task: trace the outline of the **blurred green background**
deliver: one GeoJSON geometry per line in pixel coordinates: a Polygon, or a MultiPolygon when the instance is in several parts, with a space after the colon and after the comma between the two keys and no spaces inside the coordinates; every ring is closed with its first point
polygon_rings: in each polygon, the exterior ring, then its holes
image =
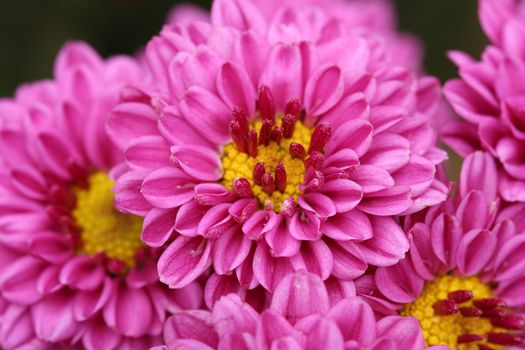
{"type": "MultiPolygon", "coordinates": [[[[11,96],[18,84],[51,76],[53,58],[63,42],[69,39],[80,39],[88,41],[105,56],[116,53],[134,53],[153,35],[159,31],[168,11],[178,1],[168,0],[34,0],[9,1],[2,0],[0,7],[0,96],[11,96]]],[[[479,27],[476,14],[477,0],[396,0],[399,17],[399,26],[402,30],[416,34],[424,41],[426,48],[425,66],[428,72],[437,76],[444,80],[455,75],[455,68],[446,60],[445,53],[447,49],[461,49],[477,56],[486,42],[479,27]]],[[[204,8],[209,7],[210,0],[193,0],[204,8]]]]}

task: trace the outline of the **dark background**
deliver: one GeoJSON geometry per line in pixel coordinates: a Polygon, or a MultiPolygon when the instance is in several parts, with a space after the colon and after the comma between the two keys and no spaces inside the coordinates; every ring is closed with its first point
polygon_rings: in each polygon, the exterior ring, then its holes
{"type": "MultiPolygon", "coordinates": [[[[134,53],[153,35],[159,31],[168,11],[178,1],[170,0],[22,0],[16,1],[0,0],[0,96],[11,96],[18,84],[50,76],[55,55],[63,42],[69,39],[81,39],[89,42],[104,56],[116,53],[134,53]]],[[[476,7],[477,0],[396,0],[399,17],[399,26],[401,30],[415,33],[424,41],[426,48],[425,68],[428,72],[444,80],[455,75],[455,68],[446,60],[445,53],[447,49],[460,49],[478,56],[485,42],[477,20],[476,7]]],[[[208,8],[211,0],[193,0],[192,2],[208,8]]]]}

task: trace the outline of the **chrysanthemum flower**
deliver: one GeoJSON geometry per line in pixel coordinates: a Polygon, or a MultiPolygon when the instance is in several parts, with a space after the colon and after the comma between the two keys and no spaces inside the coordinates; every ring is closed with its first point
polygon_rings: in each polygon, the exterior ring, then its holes
{"type": "MultiPolygon", "coordinates": [[[[166,322],[164,334],[166,345],[154,348],[158,350],[191,349],[209,350],[214,349],[232,350],[237,349],[255,350],[278,349],[323,349],[340,350],[344,349],[405,350],[424,349],[424,341],[416,319],[411,317],[391,316],[376,321],[372,308],[359,297],[348,297],[336,303],[331,303],[329,291],[318,276],[304,272],[296,272],[285,277],[278,285],[272,298],[270,307],[260,314],[234,294],[223,297],[215,304],[211,312],[198,310],[180,312],[173,316],[166,322]]],[[[437,350],[443,347],[433,347],[437,350]]]]}
{"type": "Polygon", "coordinates": [[[452,123],[444,129],[445,140],[463,157],[475,150],[485,150],[497,159],[499,174],[499,193],[505,200],[525,202],[525,87],[523,83],[525,76],[525,8],[525,2],[512,0],[480,0],[479,14],[483,29],[490,39],[492,44],[486,48],[479,62],[460,52],[451,52],[450,57],[459,68],[460,78],[449,81],[445,86],[445,95],[455,110],[465,121],[452,123]]]}
{"type": "MultiPolygon", "coordinates": [[[[0,331],[0,346],[4,349],[52,349],[81,347],[87,349],[143,349],[156,344],[167,315],[182,308],[195,308],[201,305],[202,292],[199,286],[193,284],[179,291],[171,291],[158,281],[155,265],[156,251],[145,247],[139,239],[143,218],[118,212],[114,207],[113,182],[109,173],[113,166],[121,162],[122,157],[105,135],[104,121],[107,113],[117,102],[123,84],[136,83],[143,78],[142,70],[131,58],[117,57],[104,61],[86,44],[69,42],[59,53],[55,66],[55,80],[40,82],[20,87],[15,98],[0,101],[0,165],[0,289],[2,297],[0,331]]],[[[123,98],[135,95],[132,90],[123,90],[123,98]]]]}
{"type": "MultiPolygon", "coordinates": [[[[320,8],[315,9],[319,21],[313,26],[304,21],[309,12],[296,11],[287,23],[267,23],[251,2],[215,2],[211,15],[212,23],[198,22],[185,26],[168,27],[148,45],[147,57],[157,85],[150,100],[146,94],[135,101],[119,105],[109,119],[108,128],[125,150],[128,170],[117,180],[116,203],[124,211],[145,216],[142,238],[147,245],[158,247],[173,239],[160,258],[158,267],[161,280],[175,289],[187,285],[212,265],[216,274],[223,276],[235,274],[244,288],[253,288],[260,284],[270,292],[287,273],[304,268],[326,279],[331,276],[348,281],[364,273],[368,265],[386,266],[398,262],[408,249],[408,239],[392,216],[414,212],[443,201],[448,188],[435,179],[435,166],[446,157],[435,145],[435,135],[428,123],[439,97],[437,81],[430,78],[419,78],[409,70],[393,65],[383,56],[377,56],[378,48],[363,37],[348,31],[320,8]],[[237,10],[228,13],[228,3],[237,10]]],[[[235,288],[218,282],[209,288],[235,288]]]]}
{"type": "MultiPolygon", "coordinates": [[[[407,223],[411,244],[409,257],[394,266],[378,268],[375,274],[376,291],[366,294],[369,299],[384,311],[388,303],[402,315],[414,316],[419,320],[427,345],[446,345],[453,349],[515,349],[524,347],[523,331],[525,327],[523,314],[525,305],[525,226],[522,218],[525,211],[525,204],[520,203],[501,208],[497,194],[497,172],[495,162],[489,154],[477,152],[467,157],[463,166],[457,198],[448,200],[444,205],[430,209],[425,217],[412,217],[407,223]]],[[[363,292],[358,281],[357,289],[363,292]]]]}

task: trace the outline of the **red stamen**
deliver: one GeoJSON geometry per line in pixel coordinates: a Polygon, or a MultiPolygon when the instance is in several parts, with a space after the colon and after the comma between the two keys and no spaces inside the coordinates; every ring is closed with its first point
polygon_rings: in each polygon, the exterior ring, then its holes
{"type": "Polygon", "coordinates": [[[234,120],[238,121],[240,125],[244,135],[248,135],[249,129],[248,119],[245,113],[242,109],[236,108],[234,108],[232,112],[232,113],[234,120]]]}
{"type": "Polygon", "coordinates": [[[67,163],[67,168],[72,177],[73,180],[76,185],[82,188],[87,188],[89,187],[88,176],[87,170],[78,165],[75,161],[70,159],[67,163]]]}
{"type": "Polygon", "coordinates": [[[285,115],[291,115],[295,117],[295,120],[299,120],[301,111],[301,104],[299,100],[300,99],[289,99],[285,106],[285,115]]]}
{"type": "Polygon", "coordinates": [[[332,134],[332,129],[331,125],[324,123],[317,125],[314,131],[311,138],[309,153],[316,151],[320,153],[330,138],[332,134]]]}
{"type": "Polygon", "coordinates": [[[105,264],[108,271],[113,274],[118,274],[122,273],[126,269],[126,265],[123,261],[115,259],[109,258],[108,257],[105,264]]]}
{"type": "Polygon", "coordinates": [[[68,190],[66,187],[55,184],[51,186],[49,193],[50,201],[56,204],[62,205],[68,208],[74,208],[76,203],[76,198],[72,191],[68,190]]]}
{"type": "Polygon", "coordinates": [[[287,176],[286,171],[284,165],[280,162],[279,162],[276,167],[275,172],[275,181],[277,189],[279,192],[284,193],[286,189],[287,180],[287,176]]]}
{"type": "Polygon", "coordinates": [[[233,141],[238,151],[245,153],[247,152],[247,136],[238,120],[234,119],[230,122],[229,126],[229,130],[233,141]]]}
{"type": "Polygon", "coordinates": [[[458,312],[459,308],[456,302],[446,299],[448,300],[440,300],[433,304],[433,307],[435,315],[442,315],[440,316],[452,315],[458,312]]]}
{"type": "Polygon", "coordinates": [[[73,218],[69,216],[62,216],[58,221],[59,225],[60,225],[63,232],[67,234],[72,233],[80,233],[81,229],[73,218]]]}
{"type": "Polygon", "coordinates": [[[81,245],[81,235],[77,232],[69,232],[64,235],[64,239],[66,243],[66,244],[75,249],[80,247],[81,245]]]}
{"type": "Polygon", "coordinates": [[[259,137],[259,144],[266,145],[268,145],[270,141],[272,128],[274,124],[271,120],[263,120],[261,130],[260,128],[259,137]]]}
{"type": "Polygon", "coordinates": [[[238,178],[233,181],[233,189],[234,191],[239,197],[244,198],[249,198],[253,197],[253,193],[250,182],[247,179],[243,178],[238,178]]]}
{"type": "Polygon", "coordinates": [[[263,174],[262,180],[262,184],[261,186],[266,193],[271,195],[275,190],[275,181],[271,173],[267,172],[263,174]]]}
{"type": "Polygon", "coordinates": [[[496,327],[503,328],[511,330],[524,330],[525,328],[525,320],[523,317],[516,315],[504,315],[504,316],[496,318],[491,318],[491,323],[496,327]]]}
{"type": "Polygon", "coordinates": [[[479,350],[495,350],[495,349],[486,345],[482,344],[477,344],[479,350]]]}
{"type": "Polygon", "coordinates": [[[256,163],[253,170],[253,179],[255,184],[260,186],[262,183],[262,178],[265,172],[266,172],[264,163],[260,162],[258,163],[256,163]]]}
{"type": "Polygon", "coordinates": [[[295,124],[298,118],[291,114],[286,114],[282,121],[283,132],[283,136],[286,138],[291,138],[294,132],[295,128],[295,124]]]}
{"type": "Polygon", "coordinates": [[[448,293],[448,299],[452,300],[459,304],[461,304],[470,300],[474,297],[472,291],[468,290],[458,290],[448,293]]]}
{"type": "Polygon", "coordinates": [[[140,247],[135,253],[135,259],[137,263],[143,263],[147,261],[147,259],[151,258],[151,254],[152,256],[150,249],[149,249],[145,247],[140,247]]]}
{"type": "Polygon", "coordinates": [[[300,144],[295,142],[291,142],[289,148],[289,152],[293,158],[305,159],[306,151],[304,147],[300,144]]]}
{"type": "Polygon", "coordinates": [[[479,317],[482,315],[482,311],[479,309],[475,307],[461,307],[459,310],[463,317],[479,317]]]}
{"type": "Polygon", "coordinates": [[[270,120],[275,124],[275,105],[274,101],[273,96],[268,86],[263,85],[259,87],[258,96],[258,103],[260,115],[263,120],[270,120]]]}
{"type": "Polygon", "coordinates": [[[70,213],[69,209],[61,205],[52,204],[54,205],[49,205],[46,207],[46,211],[49,217],[54,221],[59,222],[62,217],[69,217],[70,213]]]}
{"type": "Polygon", "coordinates": [[[312,152],[310,156],[305,162],[306,168],[312,167],[316,170],[321,170],[325,160],[324,155],[319,152],[312,152]]]}
{"type": "Polygon", "coordinates": [[[482,312],[482,317],[502,317],[505,315],[505,311],[503,309],[499,308],[493,308],[491,309],[483,309],[482,312]]]}
{"type": "Polygon", "coordinates": [[[492,333],[492,332],[487,334],[488,338],[488,342],[491,343],[501,345],[510,345],[508,346],[520,345],[523,343],[523,339],[521,336],[508,333],[492,333]]]}
{"type": "Polygon", "coordinates": [[[281,206],[281,213],[288,217],[292,217],[295,212],[297,208],[296,204],[294,199],[290,197],[283,201],[283,202],[281,206]]]}
{"type": "Polygon", "coordinates": [[[484,336],[476,334],[464,334],[458,336],[457,341],[458,344],[474,342],[484,339],[484,336]]]}
{"type": "Polygon", "coordinates": [[[247,151],[248,155],[252,157],[256,157],[257,155],[257,132],[254,130],[250,130],[248,134],[247,141],[247,151]]]}
{"type": "Polygon", "coordinates": [[[497,307],[505,307],[506,303],[504,299],[498,298],[487,298],[485,299],[475,299],[473,302],[475,306],[481,309],[489,309],[497,307]]]}
{"type": "Polygon", "coordinates": [[[283,128],[281,127],[277,127],[273,129],[271,133],[271,139],[277,143],[279,145],[283,135],[283,128]]]}

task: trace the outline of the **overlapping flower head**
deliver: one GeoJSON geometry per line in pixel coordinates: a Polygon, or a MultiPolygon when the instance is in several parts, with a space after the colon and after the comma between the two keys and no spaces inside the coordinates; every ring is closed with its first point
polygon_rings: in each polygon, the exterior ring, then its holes
{"type": "Polygon", "coordinates": [[[479,62],[460,52],[451,52],[450,57],[459,68],[460,78],[449,81],[445,86],[445,94],[456,111],[465,121],[451,123],[445,130],[445,140],[463,157],[475,150],[484,150],[497,159],[499,173],[499,194],[507,201],[525,201],[525,89],[523,82],[525,75],[525,48],[523,44],[525,36],[525,2],[512,0],[481,0],[479,4],[479,13],[482,27],[492,43],[485,50],[479,62]]]}
{"type": "Polygon", "coordinates": [[[488,153],[476,152],[466,158],[462,170],[460,184],[455,198],[449,199],[445,204],[431,209],[424,215],[416,214],[406,222],[411,244],[409,256],[394,266],[378,268],[375,274],[375,287],[369,285],[369,277],[357,282],[357,288],[382,314],[389,310],[399,310],[401,315],[413,316],[419,319],[427,345],[446,345],[453,349],[515,349],[524,347],[525,311],[525,226],[522,219],[525,212],[525,204],[520,203],[509,205],[500,201],[497,192],[498,175],[494,159],[488,153]]]}
{"type": "MultiPolygon", "coordinates": [[[[396,263],[408,250],[408,239],[392,216],[415,212],[444,200],[448,188],[435,179],[435,168],[446,156],[435,145],[435,134],[429,124],[439,97],[437,81],[429,78],[419,78],[408,69],[391,63],[379,47],[318,7],[295,10],[293,18],[284,17],[268,24],[252,2],[220,0],[213,3],[211,22],[196,22],[181,26],[168,26],[147,45],[147,59],[157,87],[151,90],[138,86],[136,99],[117,106],[109,120],[108,131],[119,138],[118,144],[125,150],[127,171],[116,182],[116,203],[121,210],[146,217],[141,239],[153,248],[168,244],[159,261],[158,267],[161,280],[174,288],[185,286],[213,265],[212,289],[233,290],[235,282],[248,290],[260,285],[272,292],[283,277],[294,270],[305,269],[325,279],[331,276],[344,280],[350,280],[363,274],[368,265],[386,266],[396,263]]],[[[211,295],[221,295],[209,289],[211,295]]]]}
{"type": "MultiPolygon", "coordinates": [[[[417,320],[411,317],[391,316],[376,321],[372,308],[360,298],[346,294],[346,298],[339,300],[342,295],[327,288],[319,277],[313,274],[302,271],[289,274],[279,283],[272,297],[271,304],[264,312],[258,313],[249,305],[240,299],[237,294],[231,294],[223,297],[216,303],[211,311],[194,310],[181,312],[171,317],[166,323],[164,335],[166,345],[154,348],[157,350],[166,349],[221,349],[225,350],[242,349],[331,349],[335,350],[342,349],[408,350],[425,349],[424,342],[417,320]]],[[[442,349],[444,347],[433,347],[434,350],[442,349]]]]}
{"type": "Polygon", "coordinates": [[[107,113],[120,100],[135,96],[134,90],[120,90],[127,84],[134,84],[145,79],[143,71],[133,59],[125,57],[116,57],[103,61],[89,46],[73,42],[65,45],[56,60],[53,80],[38,82],[20,87],[14,98],[0,101],[1,126],[0,131],[1,176],[0,185],[0,281],[1,300],[0,345],[3,349],[57,349],[61,348],[110,349],[143,349],[159,343],[164,320],[169,314],[182,308],[197,308],[201,305],[202,291],[198,285],[189,285],[184,289],[172,291],[158,281],[155,265],[158,253],[142,244],[140,238],[142,218],[118,212],[114,207],[112,171],[119,173],[113,167],[122,161],[122,156],[106,137],[104,124],[107,113]]]}

